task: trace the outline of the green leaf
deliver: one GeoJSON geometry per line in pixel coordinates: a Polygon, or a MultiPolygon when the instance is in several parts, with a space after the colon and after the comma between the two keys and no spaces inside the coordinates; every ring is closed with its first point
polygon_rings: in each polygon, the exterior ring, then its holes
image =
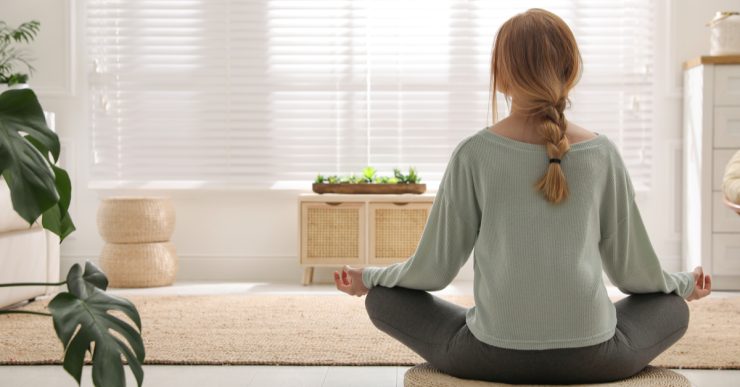
{"type": "Polygon", "coordinates": [[[145,358],[145,350],[141,334],[141,321],[137,310],[131,302],[123,298],[107,294],[103,290],[107,285],[107,277],[94,265],[87,261],[84,274],[79,264],[73,265],[68,274],[67,279],[68,292],[58,294],[49,304],[56,333],[64,346],[64,369],[80,383],[82,366],[86,352],[91,352],[93,365],[92,376],[94,385],[98,387],[124,387],[126,383],[121,356],[125,357],[137,381],[138,386],[142,386],[144,373],[141,365],[145,358]],[[124,313],[135,325],[137,330],[130,324],[109,313],[110,309],[124,313]],[[116,332],[123,340],[111,334],[116,332]]]}
{"type": "Polygon", "coordinates": [[[45,211],[55,205],[59,200],[59,196],[56,190],[54,173],[46,161],[36,148],[16,134],[3,130],[3,123],[0,117],[0,143],[3,147],[0,155],[7,155],[7,159],[0,161],[0,165],[8,165],[1,172],[10,189],[13,208],[24,220],[31,224],[45,211]]]}
{"type": "Polygon", "coordinates": [[[51,231],[60,236],[60,242],[75,230],[75,227],[68,212],[71,199],[71,181],[66,171],[52,164],[52,169],[55,174],[55,186],[59,197],[59,201],[49,209],[43,213],[42,222],[43,227],[51,231]]]}
{"type": "Polygon", "coordinates": [[[420,179],[418,176],[414,167],[410,167],[409,169],[409,173],[407,178],[407,182],[416,184],[417,183],[421,180],[420,179]]]}
{"type": "Polygon", "coordinates": [[[20,84],[27,83],[28,79],[29,78],[27,74],[19,73],[14,73],[7,78],[7,82],[8,86],[12,86],[16,84],[20,84]]]}
{"type": "Polygon", "coordinates": [[[55,185],[60,198],[58,204],[61,211],[62,216],[66,216],[71,202],[71,192],[72,190],[71,181],[67,172],[63,169],[55,165],[51,165],[52,169],[55,175],[55,185]]]}
{"type": "Polygon", "coordinates": [[[60,199],[56,186],[55,175],[48,159],[49,152],[54,161],[58,160],[60,149],[58,137],[47,126],[43,115],[43,111],[33,91],[29,89],[6,90],[0,96],[0,173],[5,179],[10,189],[13,208],[21,217],[31,224],[43,213],[57,203],[60,199]],[[47,154],[40,152],[39,148],[49,150],[47,154]],[[24,137],[32,138],[33,142],[29,141],[24,137]]]}
{"type": "Polygon", "coordinates": [[[55,133],[48,128],[43,112],[43,110],[33,90],[28,89],[18,89],[8,90],[0,94],[0,124],[7,127],[2,130],[13,130],[17,132],[24,132],[38,141],[46,147],[52,154],[54,162],[58,161],[60,150],[60,145],[58,137],[55,133]]]}
{"type": "Polygon", "coordinates": [[[86,261],[85,266],[83,277],[85,282],[89,283],[102,290],[106,290],[108,285],[108,281],[105,275],[96,265],[89,261],[86,261]]]}
{"type": "Polygon", "coordinates": [[[76,229],[69,215],[70,214],[62,215],[59,204],[55,204],[42,214],[42,226],[46,229],[56,234],[60,237],[60,243],[76,229]]]}
{"type": "Polygon", "coordinates": [[[394,169],[394,176],[397,180],[400,183],[404,183],[406,182],[406,178],[400,170],[401,169],[395,168],[394,169]]]}
{"type": "MultiPolygon", "coordinates": [[[[55,176],[55,186],[60,200],[52,207],[43,213],[43,227],[51,231],[60,236],[60,243],[76,229],[68,213],[69,206],[71,202],[71,181],[67,172],[63,169],[53,164],[50,165],[55,176]]],[[[40,153],[48,158],[49,152],[44,145],[29,135],[23,137],[36,148],[40,153]]]]}
{"type": "Polygon", "coordinates": [[[75,228],[68,211],[71,200],[71,181],[66,171],[53,164],[58,160],[60,149],[58,137],[46,125],[42,110],[34,93],[31,89],[8,90],[0,95],[0,173],[6,180],[11,191],[11,198],[15,211],[31,225],[41,214],[43,227],[59,235],[62,242],[75,228]]]}
{"type": "Polygon", "coordinates": [[[376,169],[370,166],[368,166],[363,169],[363,175],[365,179],[366,182],[372,182],[374,177],[376,173],[376,169]]]}

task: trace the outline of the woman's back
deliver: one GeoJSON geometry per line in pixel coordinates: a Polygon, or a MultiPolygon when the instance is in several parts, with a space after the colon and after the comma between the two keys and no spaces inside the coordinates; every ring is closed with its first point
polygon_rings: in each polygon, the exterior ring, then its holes
{"type": "Polygon", "coordinates": [[[476,181],[475,192],[482,213],[479,236],[475,244],[476,282],[485,283],[476,286],[476,308],[468,313],[469,327],[479,340],[501,347],[516,349],[541,349],[583,346],[605,341],[613,335],[616,324],[615,312],[602,281],[602,270],[599,242],[602,233],[601,218],[613,216],[611,209],[600,204],[605,200],[614,200],[614,195],[627,195],[627,189],[616,180],[622,178],[614,144],[603,134],[574,144],[560,163],[567,172],[570,194],[568,200],[557,204],[543,200],[540,193],[531,189],[532,182],[537,180],[548,163],[545,145],[521,142],[494,133],[485,127],[467,141],[459,156],[467,159],[476,181]]]}
{"type": "Polygon", "coordinates": [[[602,281],[602,267],[615,285],[626,292],[674,291],[685,296],[692,290],[691,273],[667,273],[662,270],[653,250],[635,204],[632,184],[616,147],[604,134],[573,144],[561,162],[568,175],[570,198],[557,204],[544,200],[532,185],[548,162],[545,145],[520,142],[497,134],[485,128],[462,140],[452,153],[419,245],[408,262],[386,268],[366,268],[362,278],[366,286],[399,286],[418,289],[441,289],[451,281],[474,249],[474,287],[476,306],[468,311],[467,322],[471,331],[479,340],[498,347],[514,349],[543,349],[587,346],[605,341],[614,335],[616,314],[602,281]]]}

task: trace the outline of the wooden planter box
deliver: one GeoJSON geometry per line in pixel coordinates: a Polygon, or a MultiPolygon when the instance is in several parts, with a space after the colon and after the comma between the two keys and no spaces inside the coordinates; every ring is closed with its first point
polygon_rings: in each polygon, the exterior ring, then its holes
{"type": "Polygon", "coordinates": [[[400,183],[388,184],[368,183],[360,184],[338,183],[334,184],[324,183],[312,183],[312,191],[320,194],[327,193],[360,194],[406,194],[404,193],[423,194],[426,190],[426,184],[406,184],[400,183]]]}

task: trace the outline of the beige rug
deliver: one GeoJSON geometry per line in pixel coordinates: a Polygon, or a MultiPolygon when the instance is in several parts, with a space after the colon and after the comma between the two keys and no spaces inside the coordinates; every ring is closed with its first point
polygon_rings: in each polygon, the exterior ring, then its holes
{"type": "MultiPolygon", "coordinates": [[[[330,296],[232,295],[204,296],[130,297],[140,311],[147,354],[146,364],[335,365],[413,365],[424,362],[419,356],[375,328],[364,311],[364,299],[342,295],[330,296]]],[[[740,369],[740,297],[724,299],[706,299],[689,303],[691,313],[689,330],[679,342],[651,362],[653,366],[673,368],[740,369]]],[[[38,364],[61,363],[62,348],[54,333],[51,318],[28,315],[0,315],[0,364],[38,364]]],[[[445,297],[466,307],[472,305],[472,297],[445,297]]],[[[36,302],[23,309],[42,310],[47,302],[36,302]]]]}

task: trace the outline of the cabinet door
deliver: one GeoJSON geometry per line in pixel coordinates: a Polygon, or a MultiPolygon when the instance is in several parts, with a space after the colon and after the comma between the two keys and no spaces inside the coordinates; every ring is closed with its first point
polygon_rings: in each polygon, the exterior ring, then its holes
{"type": "Polygon", "coordinates": [[[740,275],[740,233],[713,233],[713,240],[712,263],[712,274],[724,276],[736,275],[740,275]]]}
{"type": "Polygon", "coordinates": [[[715,94],[714,97],[716,106],[740,105],[740,66],[736,65],[715,65],[714,90],[715,94]]]}
{"type": "Polygon", "coordinates": [[[736,232],[740,233],[740,215],[726,205],[723,200],[724,195],[722,191],[713,191],[712,195],[713,217],[712,215],[713,227],[713,232],[736,232]]]}
{"type": "Polygon", "coordinates": [[[302,202],[301,207],[301,264],[333,264],[337,265],[350,264],[362,264],[365,260],[365,247],[364,243],[365,225],[365,208],[363,202],[302,202]]]}
{"type": "Polygon", "coordinates": [[[740,147],[740,106],[733,106],[731,107],[715,107],[714,116],[714,148],[732,148],[736,149],[740,147]]]}
{"type": "Polygon", "coordinates": [[[368,264],[385,265],[406,260],[415,252],[426,224],[433,202],[370,202],[369,207],[369,229],[368,235],[369,251],[368,264]]]}

